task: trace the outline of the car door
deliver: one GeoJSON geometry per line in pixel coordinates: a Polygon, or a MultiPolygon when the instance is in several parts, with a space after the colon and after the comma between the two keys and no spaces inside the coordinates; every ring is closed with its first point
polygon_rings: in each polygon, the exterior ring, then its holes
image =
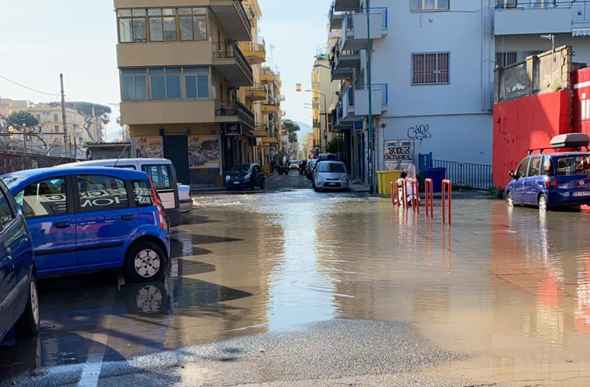
{"type": "Polygon", "coordinates": [[[515,204],[524,204],[525,192],[524,194],[525,187],[524,183],[528,172],[529,158],[527,157],[521,161],[518,168],[515,173],[516,177],[512,184],[512,197],[515,204]]]}
{"type": "Polygon", "coordinates": [[[537,204],[538,197],[541,187],[539,187],[539,184],[542,179],[540,176],[542,160],[542,156],[532,156],[530,160],[528,171],[526,176],[523,180],[523,199],[524,204],[533,205],[537,204]]]}
{"type": "Polygon", "coordinates": [[[82,270],[92,267],[114,267],[119,265],[123,259],[125,242],[132,231],[130,225],[134,220],[136,215],[134,209],[130,207],[127,183],[122,179],[113,176],[103,175],[78,175],[75,180],[75,187],[77,195],[76,209],[74,218],[76,226],[77,242],[76,247],[78,251],[77,266],[82,270]]]}
{"type": "Polygon", "coordinates": [[[23,211],[33,243],[33,247],[37,272],[42,275],[49,274],[53,271],[61,271],[70,268],[76,264],[76,229],[71,212],[72,207],[69,178],[62,176],[39,181],[31,184],[15,195],[15,199],[23,211]]]}
{"type": "Polygon", "coordinates": [[[0,189],[0,339],[10,330],[16,318],[16,314],[14,310],[16,297],[16,273],[13,258],[6,247],[10,242],[9,228],[14,221],[14,217],[7,198],[4,193],[0,189]]]}

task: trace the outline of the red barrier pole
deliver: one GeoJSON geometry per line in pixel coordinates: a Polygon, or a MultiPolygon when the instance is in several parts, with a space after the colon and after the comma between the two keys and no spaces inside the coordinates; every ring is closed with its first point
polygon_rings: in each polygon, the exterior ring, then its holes
{"type": "Polygon", "coordinates": [[[396,183],[397,182],[393,181],[391,183],[391,197],[392,205],[395,207],[397,203],[397,197],[399,197],[396,183]]]}
{"type": "Polygon", "coordinates": [[[426,216],[434,217],[434,203],[433,184],[433,180],[431,179],[425,179],[425,202],[426,216]]]}
{"type": "Polygon", "coordinates": [[[443,180],[442,185],[442,218],[443,224],[447,224],[447,209],[448,211],[448,224],[450,225],[452,222],[452,182],[449,180],[443,180]],[[448,202],[448,208],[447,205],[447,200],[448,202]]]}
{"type": "Polygon", "coordinates": [[[403,197],[403,205],[404,209],[407,209],[408,207],[407,183],[407,179],[403,179],[402,187],[403,197]]]}
{"type": "Polygon", "coordinates": [[[420,208],[419,197],[419,184],[417,179],[412,179],[413,198],[412,202],[414,209],[414,211],[419,213],[420,208]]]}

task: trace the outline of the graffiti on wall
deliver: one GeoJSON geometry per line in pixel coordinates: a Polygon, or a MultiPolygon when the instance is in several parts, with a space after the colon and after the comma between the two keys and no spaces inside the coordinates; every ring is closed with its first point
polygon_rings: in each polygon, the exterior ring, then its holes
{"type": "Polygon", "coordinates": [[[418,141],[420,143],[424,141],[432,138],[432,135],[430,131],[430,124],[418,124],[407,129],[407,137],[412,140],[418,141]]]}
{"type": "Polygon", "coordinates": [[[143,137],[136,137],[134,141],[135,141],[135,146],[137,157],[142,158],[163,158],[163,141],[161,136],[145,136],[143,137]]]}
{"type": "Polygon", "coordinates": [[[202,135],[198,136],[190,136],[188,145],[189,151],[189,164],[191,168],[211,169],[220,168],[221,162],[221,157],[219,137],[214,135],[202,135]]]}

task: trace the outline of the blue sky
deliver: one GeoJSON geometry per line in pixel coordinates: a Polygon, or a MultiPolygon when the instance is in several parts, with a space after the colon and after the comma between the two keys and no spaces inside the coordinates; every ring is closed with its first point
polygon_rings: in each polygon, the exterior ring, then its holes
{"type": "MultiPolygon", "coordinates": [[[[2,21],[0,25],[0,75],[6,77],[43,92],[59,93],[59,73],[64,72],[67,98],[71,100],[83,100],[106,104],[115,104],[120,101],[115,52],[116,26],[112,0],[54,0],[50,1],[28,0],[4,0],[2,6],[2,21]]],[[[304,106],[311,101],[310,94],[295,93],[295,84],[302,83],[309,88],[313,56],[325,45],[327,16],[331,0],[259,0],[264,14],[261,25],[261,31],[267,43],[268,56],[272,65],[280,71],[283,79],[283,92],[286,98],[284,106],[288,118],[311,124],[311,111],[304,106]]],[[[12,84],[0,78],[0,97],[31,100],[35,102],[53,101],[59,97],[38,93],[12,84]]]]}

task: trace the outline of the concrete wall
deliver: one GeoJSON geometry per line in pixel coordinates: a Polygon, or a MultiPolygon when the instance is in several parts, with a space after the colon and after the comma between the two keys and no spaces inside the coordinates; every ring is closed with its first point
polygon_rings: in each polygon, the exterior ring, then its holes
{"type": "Polygon", "coordinates": [[[507,9],[497,9],[495,12],[495,35],[540,34],[572,32],[572,22],[574,11],[570,8],[558,8],[548,7],[546,8],[529,8],[507,9]]]}
{"type": "MultiPolygon", "coordinates": [[[[523,61],[527,56],[534,52],[542,52],[552,50],[552,44],[550,40],[544,39],[537,35],[518,35],[516,36],[496,36],[496,50],[499,52],[518,52],[518,61],[523,61]]],[[[555,46],[558,47],[566,45],[572,46],[573,50],[573,63],[590,63],[590,39],[587,37],[574,37],[570,34],[560,34],[555,36],[555,46]]]]}

